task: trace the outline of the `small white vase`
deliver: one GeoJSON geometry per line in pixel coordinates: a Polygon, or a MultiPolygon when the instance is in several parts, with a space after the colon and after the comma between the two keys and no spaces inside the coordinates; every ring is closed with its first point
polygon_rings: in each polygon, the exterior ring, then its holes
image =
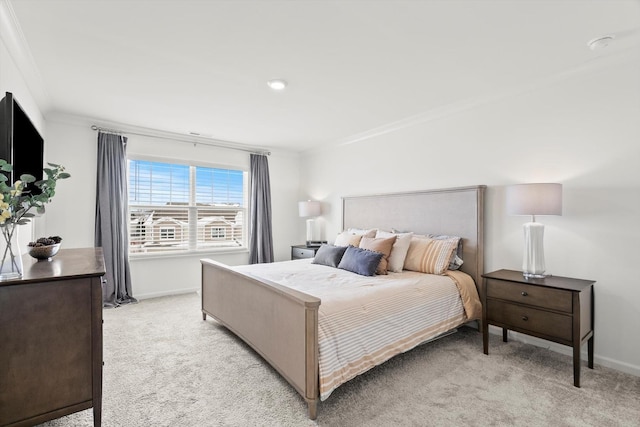
{"type": "Polygon", "coordinates": [[[19,225],[12,223],[6,223],[0,228],[2,236],[0,239],[0,281],[4,281],[21,278],[23,273],[22,254],[18,239],[18,233],[19,225]]]}

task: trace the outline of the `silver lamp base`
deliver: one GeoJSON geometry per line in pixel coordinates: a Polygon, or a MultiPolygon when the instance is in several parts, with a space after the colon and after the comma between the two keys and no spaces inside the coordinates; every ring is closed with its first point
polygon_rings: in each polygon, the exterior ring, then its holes
{"type": "Polygon", "coordinates": [[[306,220],[306,241],[309,242],[315,240],[314,236],[315,222],[313,218],[310,218],[306,220]]]}
{"type": "Polygon", "coordinates": [[[552,276],[549,274],[539,274],[533,273],[523,272],[523,276],[528,279],[533,278],[544,278],[552,276]]]}
{"type": "Polygon", "coordinates": [[[546,269],[545,265],[543,240],[544,232],[544,224],[537,222],[529,222],[524,224],[524,252],[522,268],[524,278],[543,278],[548,275],[544,273],[546,269]]]}

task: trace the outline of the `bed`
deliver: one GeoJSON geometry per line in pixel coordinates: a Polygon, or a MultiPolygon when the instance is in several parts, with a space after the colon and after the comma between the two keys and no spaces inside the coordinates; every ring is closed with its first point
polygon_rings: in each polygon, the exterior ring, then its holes
{"type": "MultiPolygon", "coordinates": [[[[317,290],[316,295],[324,295],[326,304],[319,310],[323,299],[308,292],[305,287],[290,287],[286,279],[311,269],[310,260],[289,261],[281,263],[242,267],[232,267],[210,260],[202,260],[202,308],[203,320],[210,316],[233,332],[247,343],[271,365],[300,393],[307,403],[309,419],[316,419],[318,401],[327,397],[345,378],[327,385],[326,378],[321,376],[319,349],[326,341],[322,322],[332,294],[317,290]]],[[[346,197],[342,199],[342,228],[368,228],[410,230],[416,233],[438,233],[462,237],[464,262],[460,269],[477,288],[477,294],[481,295],[483,264],[483,230],[484,186],[469,187],[377,195],[346,197]]],[[[428,334],[414,334],[401,350],[396,349],[371,361],[371,366],[381,363],[401,351],[405,351],[469,320],[467,316],[452,315],[450,323],[444,322],[428,334]]],[[[318,274],[346,274],[336,268],[334,273],[327,267],[318,274]]],[[[346,380],[362,372],[358,370],[347,370],[346,380]]],[[[391,274],[377,283],[391,279],[391,274]]],[[[397,273],[398,278],[406,273],[397,273]]]]}

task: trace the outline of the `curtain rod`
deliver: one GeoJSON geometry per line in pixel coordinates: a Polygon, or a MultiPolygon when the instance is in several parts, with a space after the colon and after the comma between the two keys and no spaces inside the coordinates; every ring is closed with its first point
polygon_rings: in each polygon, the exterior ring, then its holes
{"type": "Polygon", "coordinates": [[[271,152],[269,151],[238,147],[221,143],[202,141],[193,141],[172,137],[136,132],[123,131],[100,127],[92,124],[91,129],[95,131],[120,135],[127,134],[164,139],[181,142],[206,145],[229,149],[270,156],[271,152]]]}

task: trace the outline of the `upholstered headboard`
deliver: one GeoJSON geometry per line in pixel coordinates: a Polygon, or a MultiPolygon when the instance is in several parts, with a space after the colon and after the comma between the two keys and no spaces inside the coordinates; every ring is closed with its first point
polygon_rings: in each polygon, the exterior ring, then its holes
{"type": "Polygon", "coordinates": [[[486,186],[478,186],[410,192],[361,196],[342,197],[342,221],[343,229],[352,228],[375,228],[390,230],[412,231],[419,234],[444,234],[463,237],[463,257],[464,263],[461,270],[472,276],[480,292],[482,286],[483,260],[484,208],[484,193],[486,186]]]}

